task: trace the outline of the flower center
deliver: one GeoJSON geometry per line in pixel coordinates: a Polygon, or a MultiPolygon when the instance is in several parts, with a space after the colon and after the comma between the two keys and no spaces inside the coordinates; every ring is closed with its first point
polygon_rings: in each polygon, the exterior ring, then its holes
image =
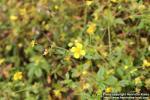
{"type": "Polygon", "coordinates": [[[80,48],[76,48],[76,53],[80,54],[81,50],[80,48]]]}

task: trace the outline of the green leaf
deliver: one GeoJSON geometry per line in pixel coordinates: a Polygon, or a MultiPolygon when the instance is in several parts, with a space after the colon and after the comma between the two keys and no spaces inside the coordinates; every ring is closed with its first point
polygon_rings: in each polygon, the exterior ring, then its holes
{"type": "Polygon", "coordinates": [[[97,73],[97,75],[98,79],[103,80],[104,78],[104,76],[106,72],[105,68],[101,67],[97,73]]]}
{"type": "Polygon", "coordinates": [[[118,83],[123,87],[124,87],[128,85],[129,84],[129,80],[122,80],[118,83]]]}
{"type": "Polygon", "coordinates": [[[122,68],[117,68],[116,70],[117,74],[121,77],[123,77],[124,74],[122,68]]]}
{"type": "Polygon", "coordinates": [[[30,64],[26,67],[29,69],[28,73],[28,77],[31,78],[32,78],[36,69],[33,63],[30,64]]]}
{"type": "Polygon", "coordinates": [[[58,49],[55,51],[59,54],[64,55],[68,52],[66,50],[62,49],[58,49]]]}
{"type": "Polygon", "coordinates": [[[98,53],[93,49],[89,49],[88,53],[85,55],[85,59],[86,58],[91,60],[92,59],[96,60],[101,58],[100,57],[98,53]]]}
{"type": "Polygon", "coordinates": [[[98,85],[101,90],[104,90],[106,86],[105,87],[105,83],[104,85],[101,81],[98,85]]]}
{"type": "Polygon", "coordinates": [[[39,45],[37,45],[35,46],[35,50],[36,50],[40,52],[42,52],[44,50],[43,46],[39,45]]]}
{"type": "Polygon", "coordinates": [[[123,20],[121,18],[117,18],[115,21],[116,24],[119,24],[124,25],[125,24],[123,20]]]}
{"type": "Polygon", "coordinates": [[[42,75],[42,70],[39,68],[35,70],[35,73],[36,77],[41,77],[42,75]]]}
{"type": "Polygon", "coordinates": [[[119,80],[115,77],[113,76],[111,76],[105,81],[107,85],[111,85],[111,86],[115,85],[118,81],[119,80]]]}

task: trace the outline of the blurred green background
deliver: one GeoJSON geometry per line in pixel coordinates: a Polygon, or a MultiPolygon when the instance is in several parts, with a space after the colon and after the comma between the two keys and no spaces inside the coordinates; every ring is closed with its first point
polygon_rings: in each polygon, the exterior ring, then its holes
{"type": "Polygon", "coordinates": [[[102,95],[102,91],[109,92],[136,92],[138,93],[142,92],[146,93],[150,92],[150,24],[150,0],[69,0],[0,0],[0,91],[0,100],[99,100],[102,95]]]}

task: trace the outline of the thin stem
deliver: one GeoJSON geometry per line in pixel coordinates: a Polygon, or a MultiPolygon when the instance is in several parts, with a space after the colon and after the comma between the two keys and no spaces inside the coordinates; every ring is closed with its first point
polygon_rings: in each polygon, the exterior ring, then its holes
{"type": "Polygon", "coordinates": [[[89,37],[90,44],[92,44],[92,38],[90,34],[89,37]]]}
{"type": "Polygon", "coordinates": [[[62,49],[62,50],[69,51],[67,49],[57,46],[53,47],[55,48],[62,49]]]}
{"type": "Polygon", "coordinates": [[[108,25],[108,35],[109,47],[109,53],[111,54],[112,49],[111,48],[111,38],[110,27],[108,25]]]}
{"type": "Polygon", "coordinates": [[[84,27],[86,25],[87,21],[87,11],[88,7],[86,6],[85,5],[84,16],[84,27]]]}

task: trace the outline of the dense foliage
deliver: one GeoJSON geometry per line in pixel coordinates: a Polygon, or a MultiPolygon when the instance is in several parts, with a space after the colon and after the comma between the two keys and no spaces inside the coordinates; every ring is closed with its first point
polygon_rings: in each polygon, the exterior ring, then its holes
{"type": "Polygon", "coordinates": [[[53,100],[57,99],[62,100],[99,100],[103,91],[108,92],[150,92],[150,24],[150,4],[149,0],[94,0],[90,1],[84,0],[0,0],[0,100],[53,100]]]}

